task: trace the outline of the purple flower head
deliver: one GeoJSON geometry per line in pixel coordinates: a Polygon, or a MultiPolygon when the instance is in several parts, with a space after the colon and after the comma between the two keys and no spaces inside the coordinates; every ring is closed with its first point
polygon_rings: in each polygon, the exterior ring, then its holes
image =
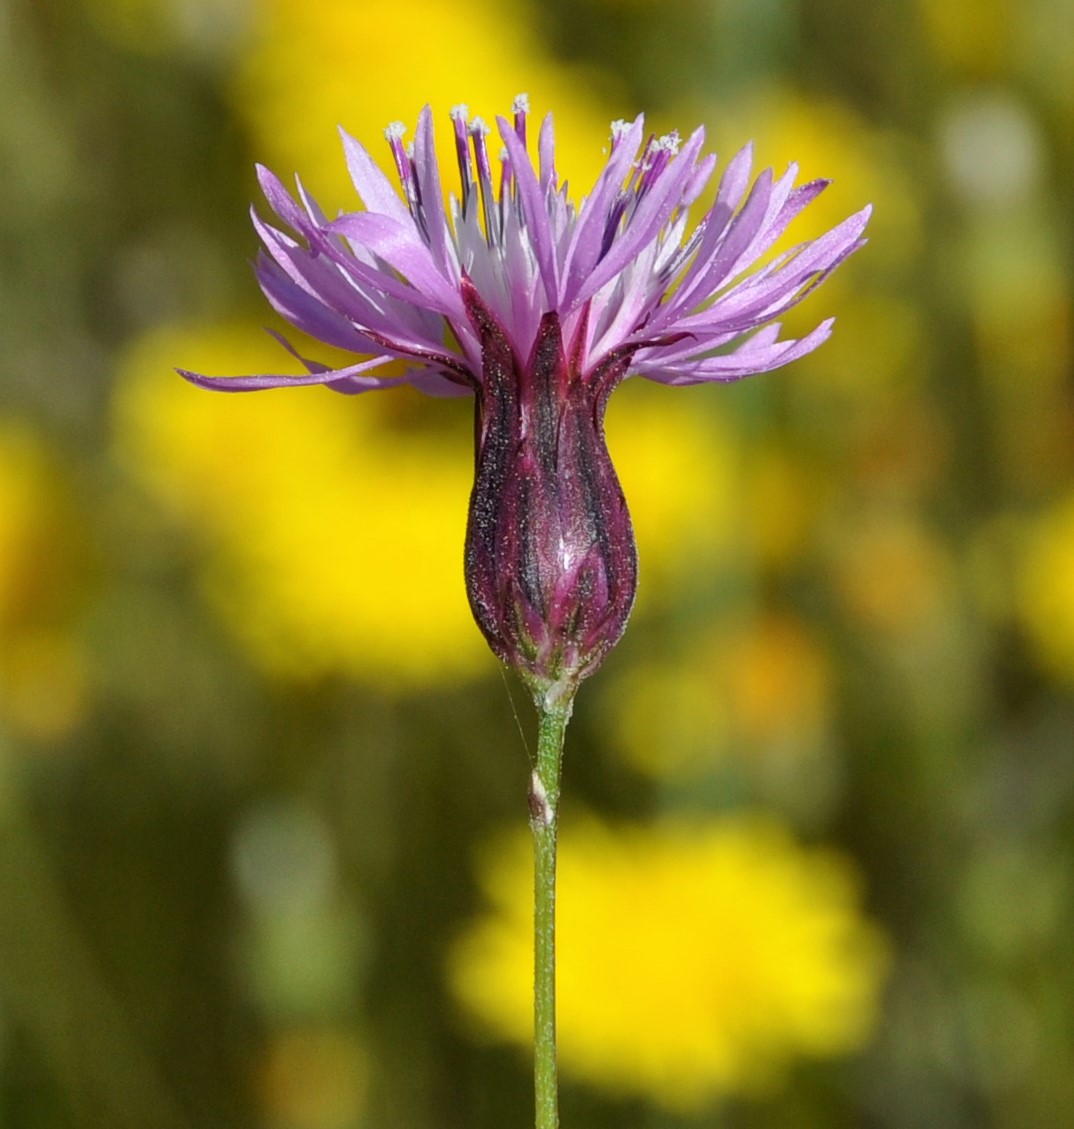
{"type": "Polygon", "coordinates": [[[669,385],[729,381],[781,366],[813,350],[831,334],[831,318],[800,339],[781,339],[777,321],[860,245],[869,207],[822,235],[751,269],[827,182],[819,180],[795,187],[795,165],[777,180],[769,169],[750,182],[752,152],[748,145],[729,162],[701,223],[691,229],[687,213],[714,174],[716,156],[702,156],[702,128],[681,143],[677,134],[645,137],[643,119],[614,123],[607,162],[588,195],[575,204],[555,169],[552,115],[540,125],[535,162],[527,147],[528,101],[520,95],[509,118],[496,119],[501,141],[497,184],[488,145],[489,128],[460,105],[451,112],[462,189],[445,205],[429,107],[421,112],[413,145],[405,146],[401,124],[385,130],[402,191],[397,190],[359,142],[343,133],[347,163],[364,208],[329,220],[299,182],[296,199],[269,170],[258,168],[264,194],[286,230],[252,218],[264,246],[257,264],[257,278],[272,307],[301,331],[356,355],[355,363],[334,370],[299,356],[308,376],[185,377],[200,386],[229,392],[318,383],[348,394],[407,383],[433,394],[475,394],[476,468],[466,539],[465,572],[471,608],[493,651],[541,695],[569,693],[598,666],[625,628],[636,588],[636,552],[629,514],[604,441],[603,420],[607,397],[621,380],[634,373],[669,385]],[[384,377],[374,370],[390,361],[406,361],[404,375],[384,377]]]}

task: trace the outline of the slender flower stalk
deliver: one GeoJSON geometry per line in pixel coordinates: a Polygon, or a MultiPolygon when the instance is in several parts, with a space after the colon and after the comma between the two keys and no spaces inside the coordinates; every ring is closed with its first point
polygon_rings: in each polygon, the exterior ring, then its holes
{"type": "Polygon", "coordinates": [[[270,171],[258,167],[261,187],[282,228],[252,216],[263,245],[255,270],[262,290],[278,313],[300,330],[356,357],[336,370],[301,356],[281,338],[308,375],[182,376],[202,387],[233,392],[318,384],[349,395],[406,383],[431,394],[475,396],[475,473],[465,540],[465,580],[474,617],[495,655],[517,672],[533,694],[539,717],[539,753],[529,796],[536,857],[536,1074],[539,1129],[556,1126],[554,999],[554,884],[560,760],[565,729],[579,682],[595,671],[625,630],[637,585],[637,556],[629,513],[604,439],[604,413],[610,393],[630,374],[673,385],[731,381],[782,366],[816,349],[831,333],[830,317],[802,338],[780,338],[780,319],[861,245],[870,210],[866,207],[820,237],[764,259],[792,221],[827,185],[820,179],[795,187],[796,165],[777,178],[767,169],[751,181],[752,151],[748,145],[727,163],[707,212],[694,228],[688,214],[715,173],[716,157],[703,154],[704,134],[646,136],[643,118],[613,124],[607,162],[588,195],[576,203],[558,179],[552,115],[543,118],[531,156],[526,96],[517,98],[510,118],[499,118],[498,181],[489,149],[490,128],[461,105],[450,111],[461,187],[445,203],[429,107],[421,111],[413,145],[404,145],[402,124],[388,126],[386,137],[400,187],[398,191],[360,142],[343,133],[346,161],[364,208],[329,219],[300,183],[293,196],[270,171]],[[395,361],[390,377],[376,371],[395,361]]]}
{"type": "Polygon", "coordinates": [[[534,934],[534,973],[535,1095],[536,1129],[556,1129],[558,1122],[557,1060],[556,1056],[555,925],[556,871],[558,824],[558,809],[563,746],[572,703],[568,701],[540,711],[536,769],[532,773],[529,796],[531,829],[533,834],[535,867],[534,934]]]}

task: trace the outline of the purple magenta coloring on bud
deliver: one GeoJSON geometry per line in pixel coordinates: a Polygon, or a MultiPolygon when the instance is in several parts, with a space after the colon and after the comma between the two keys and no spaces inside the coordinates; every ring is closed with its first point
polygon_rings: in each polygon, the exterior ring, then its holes
{"type": "Polygon", "coordinates": [[[594,670],[624,631],[633,604],[637,580],[637,554],[629,512],[605,442],[603,420],[608,393],[627,368],[626,357],[604,366],[587,378],[572,365],[565,352],[559,316],[554,310],[542,316],[528,362],[520,364],[505,333],[468,280],[462,282],[467,312],[481,343],[482,381],[477,396],[475,476],[466,535],[465,576],[472,613],[494,652],[540,692],[557,683],[572,687],[594,670]]]}

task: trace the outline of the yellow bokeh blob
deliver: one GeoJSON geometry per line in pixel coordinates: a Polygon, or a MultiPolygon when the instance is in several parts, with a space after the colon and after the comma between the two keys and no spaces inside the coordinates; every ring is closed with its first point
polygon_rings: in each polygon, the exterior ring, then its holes
{"type": "Polygon", "coordinates": [[[1019,608],[1022,620],[1042,660],[1048,669],[1066,681],[1074,681],[1074,547],[1074,493],[1060,501],[1038,519],[1028,532],[1022,556],[1021,581],[1019,588],[1019,608]]]}
{"type": "Polygon", "coordinates": [[[42,448],[28,430],[13,423],[6,423],[0,431],[0,624],[7,625],[20,617],[34,582],[33,558],[43,536],[43,518],[49,508],[47,483],[48,473],[42,448]]]}
{"type": "MultiPolygon", "coordinates": [[[[250,47],[241,64],[234,87],[237,106],[254,131],[254,152],[286,180],[297,170],[333,215],[337,204],[352,208],[353,194],[341,195],[348,182],[337,127],[342,125],[391,169],[392,165],[382,129],[397,119],[408,127],[410,138],[422,105],[433,105],[444,190],[457,192],[456,159],[448,112],[454,104],[464,104],[494,127],[496,114],[509,117],[514,96],[525,91],[533,97],[532,137],[548,108],[556,113],[557,169],[576,194],[588,191],[603,162],[602,148],[608,144],[610,120],[627,112],[612,112],[597,104],[584,74],[572,72],[542,49],[527,5],[514,6],[509,21],[487,0],[373,0],[357,5],[345,0],[326,0],[312,5],[296,0],[262,0],[250,47]]],[[[489,145],[493,158],[500,148],[495,131],[489,145]]]]}
{"type": "Polygon", "coordinates": [[[639,609],[664,597],[692,574],[710,575],[735,541],[741,479],[738,447],[730,427],[713,412],[719,389],[668,389],[634,377],[612,394],[607,411],[607,441],[633,520],[640,558],[639,609]]]}
{"type": "Polygon", "coordinates": [[[292,678],[339,672],[364,679],[412,682],[467,676],[490,669],[492,661],[470,617],[462,581],[462,547],[472,470],[466,404],[435,402],[436,410],[458,426],[440,432],[399,419],[400,398],[418,400],[407,389],[352,399],[318,388],[285,389],[246,395],[212,394],[186,384],[171,369],[178,362],[210,372],[278,371],[287,355],[252,324],[241,323],[213,330],[161,332],[146,338],[126,359],[117,390],[117,439],[129,466],[175,516],[203,538],[209,551],[207,583],[214,604],[264,667],[292,678]]]}
{"type": "MultiPolygon", "coordinates": [[[[560,1065],[565,1073],[621,1095],[644,1096],[673,1110],[694,1111],[730,1092],[759,1092],[777,1083],[783,1069],[798,1056],[825,1057],[851,1052],[863,1046],[874,1020],[885,963],[885,946],[877,930],[862,917],[850,865],[830,852],[801,849],[780,825],[759,817],[742,816],[695,825],[614,828],[587,821],[564,826],[559,872],[557,973],[560,1065]]],[[[460,939],[452,953],[448,972],[456,995],[485,1032],[523,1046],[532,1039],[532,908],[529,839],[521,835],[492,846],[482,860],[481,881],[491,907],[460,939]]]]}
{"type": "Polygon", "coordinates": [[[44,739],[62,736],[81,722],[86,706],[86,674],[83,651],[72,627],[73,597],[84,566],[59,471],[43,440],[18,421],[0,421],[0,720],[19,734],[44,739]]]}

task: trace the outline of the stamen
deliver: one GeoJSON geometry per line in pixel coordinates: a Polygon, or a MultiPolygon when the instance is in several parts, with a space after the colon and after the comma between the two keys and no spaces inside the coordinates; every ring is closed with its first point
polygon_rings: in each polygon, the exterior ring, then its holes
{"type": "Polygon", "coordinates": [[[623,217],[626,212],[629,196],[621,191],[609,209],[608,215],[606,219],[600,257],[604,256],[611,248],[623,217]]]}
{"type": "Polygon", "coordinates": [[[663,150],[668,152],[672,156],[677,155],[681,146],[681,136],[677,130],[673,130],[658,139],[657,143],[663,150]]]}
{"type": "Polygon", "coordinates": [[[528,94],[523,93],[516,96],[512,106],[512,110],[514,117],[514,129],[525,147],[526,141],[526,118],[530,108],[528,94]]]}
{"type": "Polygon", "coordinates": [[[384,133],[394,159],[406,202],[415,220],[420,220],[420,198],[412,158],[413,146],[404,147],[402,140],[407,128],[401,121],[391,122],[385,129],[384,133]]]}
{"type": "MultiPolygon", "coordinates": [[[[642,151],[641,156],[634,161],[625,187],[621,189],[609,207],[605,222],[601,256],[608,252],[625,218],[628,224],[642,192],[644,175],[650,166],[653,147],[656,140],[655,135],[650,135],[642,151]]],[[[622,142],[632,124],[620,119],[611,123],[613,152],[622,142]]]]}
{"type": "Polygon", "coordinates": [[[490,131],[489,127],[481,117],[475,117],[469,124],[469,133],[472,140],[485,229],[486,239],[490,246],[498,245],[500,241],[498,224],[494,223],[494,205],[492,172],[488,154],[486,138],[490,131]]]}
{"type": "Polygon", "coordinates": [[[454,124],[457,160],[459,168],[462,193],[462,210],[464,218],[467,213],[474,188],[473,172],[470,152],[467,126],[468,108],[464,103],[451,108],[450,116],[454,124]]]}
{"type": "Polygon", "coordinates": [[[647,139],[640,158],[635,163],[635,177],[645,173],[651,165],[652,160],[657,139],[655,134],[650,134],[647,139]]]}
{"type": "Polygon", "coordinates": [[[616,119],[610,123],[611,143],[611,152],[614,153],[621,143],[629,128],[630,123],[623,119],[616,119]]]}
{"type": "Polygon", "coordinates": [[[677,154],[682,140],[676,130],[658,138],[652,138],[647,146],[637,189],[639,198],[644,195],[662,174],[670,162],[671,158],[677,154]]]}
{"type": "Polygon", "coordinates": [[[506,148],[501,148],[499,155],[501,166],[501,178],[499,192],[499,201],[502,214],[505,204],[505,200],[514,195],[514,176],[509,154],[506,148]]]}

